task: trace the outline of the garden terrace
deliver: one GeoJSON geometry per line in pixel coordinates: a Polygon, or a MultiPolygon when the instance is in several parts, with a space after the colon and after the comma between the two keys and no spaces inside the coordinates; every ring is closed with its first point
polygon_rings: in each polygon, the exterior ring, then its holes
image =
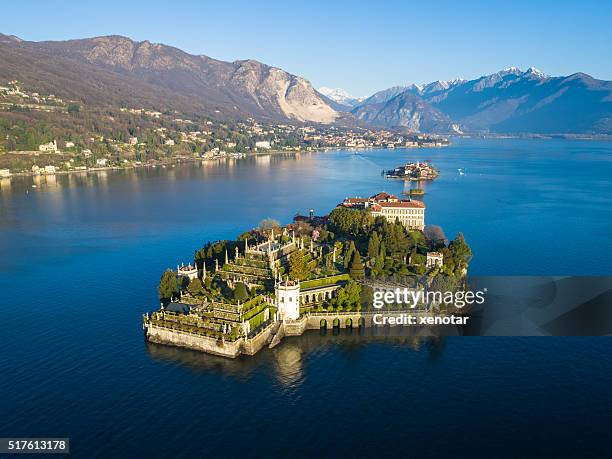
{"type": "Polygon", "coordinates": [[[316,279],[308,280],[301,282],[300,287],[301,291],[307,291],[307,290],[330,286],[347,282],[350,278],[349,274],[342,274],[316,279]]]}
{"type": "Polygon", "coordinates": [[[190,315],[178,314],[167,312],[154,312],[144,321],[157,326],[173,330],[176,330],[201,336],[204,336],[233,341],[237,338],[237,327],[230,326],[230,330],[228,334],[223,332],[223,322],[210,321],[195,315],[190,315]]]}

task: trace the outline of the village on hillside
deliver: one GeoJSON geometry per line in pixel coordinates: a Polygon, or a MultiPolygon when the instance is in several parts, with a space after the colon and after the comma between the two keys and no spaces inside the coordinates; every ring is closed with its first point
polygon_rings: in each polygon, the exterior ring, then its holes
{"type": "Polygon", "coordinates": [[[403,134],[383,129],[342,127],[326,125],[267,123],[250,118],[242,121],[224,122],[210,118],[192,117],[176,112],[165,112],[143,107],[109,107],[105,109],[84,106],[76,101],[64,100],[35,88],[24,88],[20,81],[12,80],[0,85],[0,179],[19,174],[50,174],[116,168],[162,165],[179,161],[214,160],[225,158],[240,158],[246,155],[267,152],[294,152],[344,148],[354,149],[439,147],[448,145],[448,139],[426,134],[403,134]]]}

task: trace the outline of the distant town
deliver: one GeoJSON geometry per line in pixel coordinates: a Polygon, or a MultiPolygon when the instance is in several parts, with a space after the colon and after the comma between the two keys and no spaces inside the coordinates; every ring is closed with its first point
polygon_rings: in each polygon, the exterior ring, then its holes
{"type": "Polygon", "coordinates": [[[0,178],[9,178],[13,175],[50,174],[117,168],[163,165],[179,161],[214,160],[225,158],[240,158],[247,155],[274,152],[320,151],[326,149],[408,148],[441,147],[449,144],[448,138],[423,134],[402,134],[386,129],[346,128],[324,125],[264,123],[251,118],[230,123],[195,117],[191,118],[177,112],[164,112],[142,107],[110,107],[106,110],[85,107],[75,101],[65,100],[33,88],[24,88],[16,79],[0,85],[0,108],[7,116],[0,119],[0,178]]]}
{"type": "Polygon", "coordinates": [[[390,178],[395,178],[405,180],[417,181],[432,180],[436,178],[439,174],[438,170],[433,167],[430,162],[426,161],[424,162],[416,161],[395,168],[395,169],[384,172],[385,177],[390,178]]]}

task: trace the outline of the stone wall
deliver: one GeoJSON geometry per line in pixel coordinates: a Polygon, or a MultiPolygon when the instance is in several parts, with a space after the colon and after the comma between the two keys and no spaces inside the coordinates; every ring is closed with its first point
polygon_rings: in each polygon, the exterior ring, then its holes
{"type": "Polygon", "coordinates": [[[297,320],[285,321],[284,326],[284,332],[286,336],[297,336],[302,335],[307,328],[308,320],[306,316],[304,316],[297,320]]]}
{"type": "Polygon", "coordinates": [[[217,339],[156,326],[152,324],[146,324],[145,329],[145,337],[148,341],[156,343],[183,347],[225,357],[234,358],[241,354],[242,339],[234,342],[221,342],[217,339]]]}
{"type": "Polygon", "coordinates": [[[245,354],[252,355],[256,353],[269,342],[271,334],[274,328],[275,323],[274,322],[269,325],[260,333],[254,337],[246,340],[243,343],[242,349],[245,354]]]}

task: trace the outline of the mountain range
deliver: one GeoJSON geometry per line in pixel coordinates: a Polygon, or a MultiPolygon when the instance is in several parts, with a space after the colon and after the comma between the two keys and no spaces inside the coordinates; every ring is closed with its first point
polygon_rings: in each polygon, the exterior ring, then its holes
{"type": "Polygon", "coordinates": [[[532,67],[524,71],[512,66],[496,73],[471,80],[438,81],[424,85],[415,85],[391,88],[377,93],[349,109],[351,113],[370,124],[386,127],[402,126],[414,130],[458,131],[504,133],[529,133],[550,134],[561,133],[612,134],[612,82],[595,79],[583,73],[578,73],[565,77],[551,77],[532,67]]]}
{"type": "Polygon", "coordinates": [[[366,98],[353,97],[341,89],[320,88],[317,92],[306,79],[254,60],[221,61],[202,55],[192,55],[171,46],[144,41],[138,42],[122,36],[108,36],[76,40],[34,42],[0,34],[0,82],[14,79],[48,93],[53,93],[66,99],[99,106],[118,105],[203,114],[213,117],[238,119],[248,117],[265,120],[372,126],[424,132],[523,133],[555,134],[560,133],[593,134],[612,134],[612,82],[595,79],[583,73],[552,78],[532,67],[524,71],[513,67],[472,80],[437,81],[428,84],[399,86],[380,91],[366,98]]]}
{"type": "Polygon", "coordinates": [[[94,104],[123,104],[131,106],[145,106],[161,110],[173,109],[185,112],[203,112],[238,118],[248,116],[265,119],[307,121],[325,123],[335,122],[343,116],[328,104],[307,80],[254,60],[226,62],[201,55],[191,55],[173,47],[147,41],[137,42],[121,36],[109,36],[77,40],[37,42],[24,41],[12,36],[0,35],[0,80],[14,79],[66,98],[94,104]]]}

